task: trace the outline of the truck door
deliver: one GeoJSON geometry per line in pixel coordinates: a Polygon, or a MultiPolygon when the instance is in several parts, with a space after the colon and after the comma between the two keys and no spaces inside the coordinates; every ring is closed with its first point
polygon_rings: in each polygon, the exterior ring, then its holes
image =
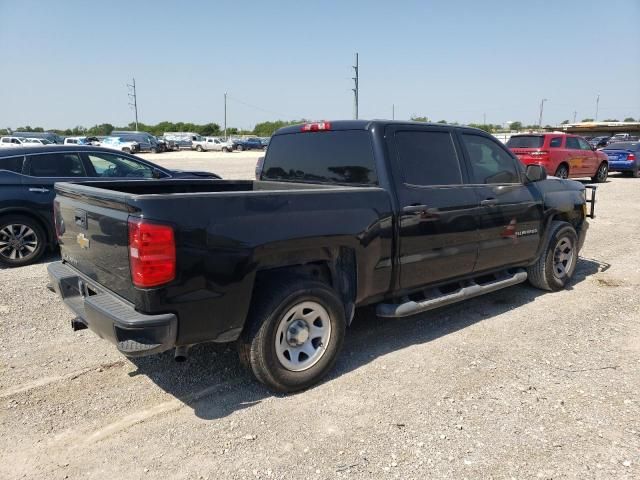
{"type": "Polygon", "coordinates": [[[498,141],[486,135],[472,133],[461,133],[460,137],[469,166],[470,176],[480,209],[479,222],[479,245],[478,258],[473,271],[481,272],[512,264],[522,264],[534,258],[541,239],[543,210],[542,197],[536,188],[526,183],[520,163],[498,141]]]}
{"type": "Polygon", "coordinates": [[[472,271],[477,257],[478,239],[476,216],[477,202],[474,191],[464,185],[465,172],[460,152],[450,128],[414,125],[394,125],[386,128],[385,134],[391,160],[392,173],[396,187],[399,206],[399,242],[398,249],[399,283],[401,289],[414,289],[427,284],[439,282],[468,274],[472,271]]]}
{"type": "Polygon", "coordinates": [[[583,165],[584,169],[582,174],[586,176],[595,176],[597,170],[599,166],[599,160],[595,151],[591,147],[586,140],[582,138],[578,138],[578,142],[583,155],[583,165]]]}
{"type": "Polygon", "coordinates": [[[569,153],[569,174],[573,177],[579,177],[585,174],[587,170],[585,166],[585,153],[581,148],[577,137],[567,136],[566,141],[566,148],[569,153]]]}

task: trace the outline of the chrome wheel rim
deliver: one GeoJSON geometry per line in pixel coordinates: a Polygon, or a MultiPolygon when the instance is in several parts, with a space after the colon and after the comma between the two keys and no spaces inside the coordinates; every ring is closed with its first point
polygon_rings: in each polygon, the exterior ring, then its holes
{"type": "Polygon", "coordinates": [[[564,237],[559,240],[554,250],[554,263],[553,261],[554,276],[559,280],[563,280],[567,278],[573,266],[575,258],[575,250],[572,242],[568,237],[564,237]]]}
{"type": "Polygon", "coordinates": [[[38,245],[38,239],[34,230],[27,225],[19,224],[9,224],[0,229],[0,255],[9,260],[22,260],[30,257],[36,252],[38,245]]]}
{"type": "Polygon", "coordinates": [[[288,310],[281,319],[276,332],[275,345],[277,357],[283,367],[288,370],[297,372],[309,369],[323,357],[331,337],[331,322],[327,310],[317,302],[307,301],[298,304],[288,310]]]}
{"type": "Polygon", "coordinates": [[[567,179],[568,177],[568,169],[565,167],[561,167],[558,171],[556,176],[560,177],[558,178],[567,179]]]}
{"type": "Polygon", "coordinates": [[[600,182],[604,182],[606,180],[607,176],[608,170],[607,166],[603,164],[604,165],[601,165],[598,171],[598,179],[600,182]]]}

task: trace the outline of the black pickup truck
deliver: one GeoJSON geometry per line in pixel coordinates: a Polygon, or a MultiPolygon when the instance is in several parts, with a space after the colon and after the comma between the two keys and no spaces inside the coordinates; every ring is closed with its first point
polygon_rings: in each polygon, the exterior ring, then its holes
{"type": "Polygon", "coordinates": [[[52,286],[77,316],[71,323],[75,329],[88,327],[129,356],[141,356],[176,348],[176,359],[185,359],[187,347],[199,342],[238,342],[240,357],[258,379],[276,391],[294,392],[316,383],[334,364],[356,307],[375,304],[380,317],[404,317],[529,280],[532,285],[549,291],[563,288],[572,277],[596,198],[579,182],[550,177],[538,164],[524,168],[506,147],[485,132],[465,127],[394,121],[340,121],[305,124],[281,129],[272,138],[257,181],[200,180],[128,181],[74,184],[56,183],[55,220],[63,261],[48,265],[52,286]]]}

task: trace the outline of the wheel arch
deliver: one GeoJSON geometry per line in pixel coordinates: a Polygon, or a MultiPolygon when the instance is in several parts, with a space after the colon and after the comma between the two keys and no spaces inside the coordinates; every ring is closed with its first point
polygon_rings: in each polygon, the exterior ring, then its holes
{"type": "Polygon", "coordinates": [[[0,219],[7,216],[14,215],[19,215],[27,217],[38,223],[45,233],[47,245],[53,245],[55,242],[55,233],[53,230],[53,225],[45,221],[41,216],[26,208],[20,207],[11,207],[0,210],[0,219]]]}
{"type": "Polygon", "coordinates": [[[306,279],[320,281],[332,287],[337,293],[341,299],[344,307],[347,324],[351,324],[355,311],[355,304],[357,292],[357,267],[355,251],[348,247],[332,247],[319,250],[288,252],[284,255],[275,255],[263,258],[261,264],[256,273],[256,279],[254,283],[254,290],[268,284],[275,277],[289,277],[293,279],[306,279]]]}

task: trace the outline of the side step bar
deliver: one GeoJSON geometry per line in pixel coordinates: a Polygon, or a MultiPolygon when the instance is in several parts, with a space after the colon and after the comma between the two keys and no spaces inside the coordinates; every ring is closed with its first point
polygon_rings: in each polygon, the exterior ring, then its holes
{"type": "Polygon", "coordinates": [[[413,300],[406,296],[403,303],[394,304],[384,303],[377,306],[376,312],[379,317],[394,318],[404,317],[416,314],[478,296],[524,282],[528,278],[525,270],[520,269],[515,271],[507,271],[487,276],[487,275],[459,282],[455,290],[448,289],[447,293],[443,293],[443,287],[427,290],[422,293],[424,298],[413,300]]]}

